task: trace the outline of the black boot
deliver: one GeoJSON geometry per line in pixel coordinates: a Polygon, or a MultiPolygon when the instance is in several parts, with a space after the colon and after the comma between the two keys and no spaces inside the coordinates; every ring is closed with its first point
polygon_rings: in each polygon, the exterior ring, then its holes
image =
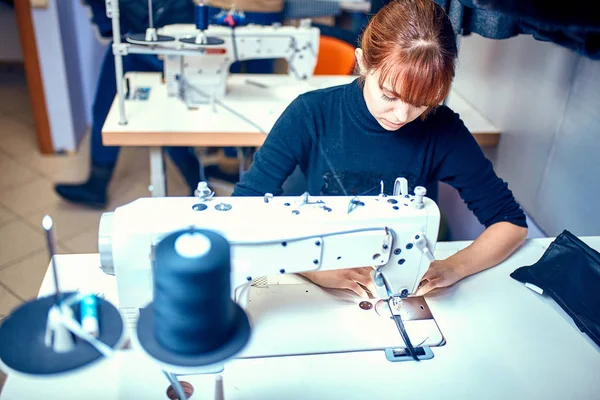
{"type": "Polygon", "coordinates": [[[113,167],[101,166],[92,166],[90,175],[87,181],[81,184],[55,184],[55,191],[65,200],[82,205],[101,209],[105,208],[107,201],[107,188],[112,176],[113,167]]]}

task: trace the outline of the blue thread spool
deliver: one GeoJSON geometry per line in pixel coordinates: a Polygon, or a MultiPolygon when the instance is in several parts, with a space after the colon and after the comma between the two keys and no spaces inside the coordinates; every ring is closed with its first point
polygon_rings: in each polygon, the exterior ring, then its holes
{"type": "Polygon", "coordinates": [[[209,23],[209,11],[207,6],[203,4],[197,4],[195,7],[195,23],[197,28],[201,31],[208,29],[209,23]]]}
{"type": "Polygon", "coordinates": [[[249,321],[243,309],[231,299],[231,286],[230,247],[228,241],[220,235],[212,231],[197,229],[189,229],[173,233],[162,239],[155,249],[154,286],[154,298],[152,303],[141,310],[137,328],[137,337],[143,349],[153,358],[169,365],[187,367],[206,366],[222,362],[240,351],[247,343],[250,333],[249,321]]]}

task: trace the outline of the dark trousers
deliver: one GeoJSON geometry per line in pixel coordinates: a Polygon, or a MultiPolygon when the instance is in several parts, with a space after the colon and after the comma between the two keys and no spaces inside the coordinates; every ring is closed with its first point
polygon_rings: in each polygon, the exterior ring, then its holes
{"type": "MultiPolygon", "coordinates": [[[[111,46],[109,46],[104,58],[97,86],[92,113],[91,144],[90,148],[92,164],[97,166],[113,168],[116,164],[121,147],[103,145],[101,131],[116,94],[116,79],[115,64],[111,46]]],[[[199,163],[192,149],[188,147],[168,147],[166,150],[187,181],[190,175],[199,177],[199,163]]],[[[152,55],[129,54],[123,58],[123,72],[161,72],[163,68],[162,62],[156,56],[152,55]]]]}

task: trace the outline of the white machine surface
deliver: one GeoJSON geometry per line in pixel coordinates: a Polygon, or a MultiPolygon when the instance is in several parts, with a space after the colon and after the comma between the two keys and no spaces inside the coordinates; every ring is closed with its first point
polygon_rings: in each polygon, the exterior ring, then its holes
{"type": "MultiPolygon", "coordinates": [[[[404,348],[405,345],[394,322],[390,317],[387,309],[383,308],[377,311],[375,305],[378,301],[381,307],[386,300],[378,299],[368,301],[374,308],[362,309],[359,304],[364,300],[344,290],[323,289],[298,277],[288,276],[284,279],[271,278],[265,287],[252,287],[249,294],[249,300],[246,310],[252,323],[252,335],[246,348],[236,357],[241,358],[330,353],[404,348]]],[[[414,320],[403,319],[406,330],[414,346],[419,345],[433,347],[443,345],[444,338],[433,317],[414,320]]]]}
{"type": "MultiPolygon", "coordinates": [[[[424,399],[596,399],[600,390],[600,349],[588,337],[581,333],[565,312],[549,297],[535,293],[508,276],[516,268],[536,262],[554,238],[530,240],[503,264],[459,282],[451,288],[427,296],[427,301],[447,341],[446,345],[435,349],[434,359],[421,362],[389,362],[380,351],[231,360],[222,373],[226,400],[257,399],[265,400],[296,399],[395,399],[399,397],[424,399]]],[[[48,399],[164,399],[168,384],[159,368],[149,362],[136,350],[118,352],[112,359],[96,363],[75,373],[50,379],[9,376],[1,396],[2,400],[43,398],[48,399]]],[[[57,260],[61,283],[65,290],[94,290],[112,301],[116,299],[116,279],[101,272],[98,254],[83,255],[58,255],[57,260]]],[[[214,376],[210,375],[180,376],[195,387],[192,399],[214,399],[214,376]]],[[[436,245],[435,258],[446,258],[471,242],[441,242],[436,245]]],[[[52,273],[49,268],[40,291],[40,296],[53,293],[52,273]]],[[[580,238],[593,248],[600,250],[600,237],[580,238]]]]}
{"type": "MultiPolygon", "coordinates": [[[[119,308],[130,328],[135,326],[140,309],[152,300],[152,248],[167,234],[190,227],[215,230],[223,235],[231,244],[233,297],[249,314],[253,330],[251,342],[240,356],[248,357],[335,352],[405,347],[389,311],[381,317],[374,306],[377,300],[412,295],[433,258],[431,250],[435,248],[440,220],[439,209],[433,201],[424,196],[424,188],[416,187],[418,195],[408,195],[405,179],[399,178],[395,196],[375,195],[355,197],[347,196],[322,197],[305,195],[292,197],[154,198],[142,198],[103,215],[100,225],[100,252],[104,270],[117,278],[119,308]],[[345,292],[324,291],[292,274],[298,272],[361,267],[372,266],[378,292],[370,310],[360,309],[358,297],[349,298],[345,292]],[[342,340],[336,326],[347,331],[342,340]],[[368,329],[374,329],[380,333],[373,337],[368,329]],[[293,284],[283,289],[281,282],[293,284]],[[307,335],[320,340],[306,340],[307,335]]],[[[406,321],[406,328],[413,343],[437,347],[444,339],[433,318],[406,321]]]]}

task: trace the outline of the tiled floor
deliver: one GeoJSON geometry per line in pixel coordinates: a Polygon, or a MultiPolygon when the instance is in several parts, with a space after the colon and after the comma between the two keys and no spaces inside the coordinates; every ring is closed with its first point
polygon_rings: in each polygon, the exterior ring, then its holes
{"type": "MultiPolygon", "coordinates": [[[[89,209],[64,202],[54,193],[53,186],[55,182],[81,181],[87,176],[89,159],[89,136],[83,140],[76,154],[53,156],[43,156],[39,152],[24,74],[18,70],[0,67],[0,321],[13,309],[26,300],[36,296],[49,262],[45,239],[41,225],[42,217],[46,214],[51,215],[55,223],[59,253],[84,253],[97,252],[97,235],[99,219],[103,211],[89,209]]],[[[142,196],[148,196],[148,150],[141,148],[125,148],[121,153],[109,191],[108,211],[142,196]]],[[[166,159],[169,195],[186,195],[188,190],[183,180],[170,161],[166,159]]],[[[3,380],[0,372],[0,389],[3,380]]]]}

